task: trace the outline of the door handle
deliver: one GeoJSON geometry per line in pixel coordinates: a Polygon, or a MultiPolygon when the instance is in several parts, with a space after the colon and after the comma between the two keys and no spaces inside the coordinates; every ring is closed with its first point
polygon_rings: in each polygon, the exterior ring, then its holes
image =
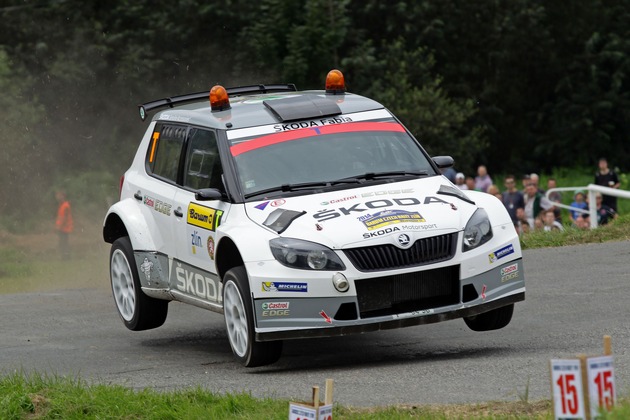
{"type": "Polygon", "coordinates": [[[179,217],[183,217],[183,213],[180,206],[179,208],[178,206],[178,208],[173,211],[175,212],[173,212],[175,216],[179,217]]]}
{"type": "Polygon", "coordinates": [[[136,191],[138,192],[134,193],[134,198],[135,198],[140,201],[142,201],[143,198],[141,193],[140,191],[136,191]]]}

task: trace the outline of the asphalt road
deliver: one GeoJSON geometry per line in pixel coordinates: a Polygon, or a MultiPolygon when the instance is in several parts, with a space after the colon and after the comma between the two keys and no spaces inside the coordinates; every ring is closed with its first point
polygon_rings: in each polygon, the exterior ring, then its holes
{"type": "Polygon", "coordinates": [[[630,241],[526,251],[524,257],[527,290],[526,301],[516,305],[512,323],[503,330],[481,333],[470,332],[462,320],[338,338],[286,341],[281,361],[268,367],[245,369],[232,358],[221,315],[177,303],[170,303],[169,316],[163,327],[147,332],[129,332],[118,319],[105,272],[102,288],[0,295],[0,375],[19,370],[80,377],[89,381],[118,384],[135,388],[176,389],[199,385],[215,392],[248,392],[257,397],[279,397],[307,400],[314,384],[323,388],[326,377],[335,380],[335,401],[345,405],[362,406],[400,404],[457,403],[550,398],[549,359],[575,356],[581,353],[592,355],[602,354],[602,336],[612,335],[618,393],[627,395],[630,382],[630,312],[628,298],[630,294],[630,241]]]}

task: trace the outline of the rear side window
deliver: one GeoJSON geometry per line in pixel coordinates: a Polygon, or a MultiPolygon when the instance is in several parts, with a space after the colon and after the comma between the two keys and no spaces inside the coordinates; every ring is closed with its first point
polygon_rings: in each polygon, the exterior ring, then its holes
{"type": "Polygon", "coordinates": [[[184,143],[188,129],[182,126],[163,125],[157,126],[153,134],[147,157],[147,171],[152,174],[176,183],[178,179],[178,170],[184,143]]]}

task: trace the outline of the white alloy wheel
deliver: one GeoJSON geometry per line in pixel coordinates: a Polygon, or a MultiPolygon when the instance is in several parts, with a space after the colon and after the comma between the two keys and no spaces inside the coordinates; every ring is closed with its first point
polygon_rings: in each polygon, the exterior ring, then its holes
{"type": "Polygon", "coordinates": [[[111,258],[111,281],[114,298],[118,309],[121,316],[125,321],[130,322],[134,315],[136,303],[136,294],[132,271],[126,256],[120,248],[113,251],[111,258]]]}
{"type": "Polygon", "coordinates": [[[232,280],[228,280],[224,287],[224,314],[230,343],[235,354],[240,357],[244,357],[248,349],[248,332],[247,315],[241,294],[237,286],[232,280]]]}

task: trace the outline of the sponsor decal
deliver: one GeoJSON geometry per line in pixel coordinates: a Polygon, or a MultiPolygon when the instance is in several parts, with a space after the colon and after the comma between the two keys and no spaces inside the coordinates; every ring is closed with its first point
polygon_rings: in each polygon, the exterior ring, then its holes
{"type": "Polygon", "coordinates": [[[256,209],[263,210],[269,205],[273,207],[278,207],[286,203],[286,200],[282,199],[278,199],[276,200],[263,202],[255,206],[256,209]]]}
{"type": "Polygon", "coordinates": [[[481,294],[482,299],[484,300],[486,299],[486,295],[485,293],[487,289],[487,286],[484,284],[483,283],[481,294]]]}
{"type": "Polygon", "coordinates": [[[176,289],[184,293],[215,303],[220,303],[222,300],[222,285],[216,276],[209,277],[210,274],[186,265],[185,267],[180,261],[173,265],[173,271],[170,278],[175,279],[175,285],[176,289]]]}
{"type": "MultiPolygon", "coordinates": [[[[276,129],[279,124],[272,124],[268,125],[251,127],[240,129],[228,130],[227,135],[229,140],[240,139],[274,133],[281,132],[282,128],[276,129]]],[[[366,111],[351,114],[347,114],[340,117],[354,122],[374,120],[375,119],[392,118],[391,114],[387,111],[383,109],[366,111]]],[[[334,122],[334,119],[319,119],[314,121],[316,125],[311,125],[310,122],[306,122],[309,128],[322,127],[322,122],[325,124],[330,121],[334,122]]],[[[303,127],[295,127],[299,129],[303,127]]]]}
{"type": "Polygon", "coordinates": [[[491,263],[493,263],[502,258],[513,253],[514,253],[514,248],[512,244],[510,244],[500,249],[493,252],[488,255],[490,264],[491,263]]]}
{"type": "Polygon", "coordinates": [[[269,203],[269,201],[268,201],[261,203],[255,206],[256,209],[263,210],[266,208],[269,203]]]}
{"type": "Polygon", "coordinates": [[[163,114],[158,118],[161,120],[165,120],[183,122],[189,122],[191,118],[187,117],[170,115],[171,114],[163,114]]]}
{"type": "Polygon", "coordinates": [[[354,121],[351,118],[343,116],[338,116],[338,117],[307,121],[303,121],[284,124],[277,124],[273,126],[275,132],[279,132],[295,130],[305,128],[320,127],[328,125],[345,123],[354,121]]]}
{"type": "Polygon", "coordinates": [[[262,308],[263,310],[272,309],[289,309],[289,306],[290,302],[266,302],[262,304],[262,308]]]}
{"type": "Polygon", "coordinates": [[[386,195],[393,195],[400,194],[413,193],[414,189],[412,188],[408,188],[410,189],[392,190],[380,191],[365,193],[361,194],[361,197],[364,198],[374,197],[386,195]]]}
{"type": "Polygon", "coordinates": [[[395,232],[399,232],[401,229],[397,227],[393,227],[391,228],[387,228],[372,232],[368,233],[364,233],[363,236],[364,239],[368,239],[373,237],[377,237],[390,234],[395,232]]]}
{"type": "Polygon", "coordinates": [[[214,256],[215,248],[214,238],[211,236],[209,236],[207,242],[207,246],[208,254],[211,260],[214,260],[214,256]]]}
{"type": "MultiPolygon", "coordinates": [[[[325,209],[316,212],[313,216],[317,221],[321,221],[330,220],[338,217],[350,215],[356,215],[371,210],[396,206],[413,206],[423,204],[428,205],[434,203],[442,203],[448,204],[447,202],[436,197],[432,196],[427,196],[423,201],[414,197],[407,197],[388,199],[381,199],[369,201],[362,203],[358,203],[348,207],[340,207],[336,209],[325,209]]],[[[369,215],[365,215],[361,220],[362,221],[373,216],[369,215]]],[[[416,222],[415,218],[413,221],[416,222]]]]}
{"type": "Polygon", "coordinates": [[[308,292],[308,283],[286,282],[262,282],[262,291],[265,292],[308,292]]]}
{"type": "Polygon", "coordinates": [[[221,218],[223,214],[223,211],[199,205],[194,203],[190,203],[188,208],[187,223],[208,230],[215,231],[220,224],[221,218]]]}
{"type": "Polygon", "coordinates": [[[369,231],[376,230],[392,224],[405,223],[416,223],[427,222],[418,212],[410,212],[402,210],[385,210],[376,213],[363,216],[359,218],[369,231]]]}
{"type": "Polygon", "coordinates": [[[271,201],[270,205],[274,207],[278,207],[286,203],[286,200],[282,199],[279,199],[271,201]]]}
{"type": "Polygon", "coordinates": [[[352,195],[354,196],[345,197],[338,199],[332,199],[329,201],[325,201],[320,203],[320,205],[324,205],[324,206],[337,203],[344,202],[350,200],[356,199],[359,197],[356,195],[352,195]]]}
{"type": "Polygon", "coordinates": [[[516,263],[502,268],[501,271],[501,283],[506,282],[510,280],[515,279],[519,277],[518,263],[516,263]]]}
{"type": "Polygon", "coordinates": [[[288,316],[290,313],[289,306],[289,302],[268,302],[262,304],[262,317],[283,316],[288,316]]]}
{"type": "Polygon", "coordinates": [[[196,248],[201,248],[202,246],[202,240],[200,235],[199,235],[197,230],[194,230],[191,234],[191,236],[192,254],[196,254],[196,248]]]}
{"type": "Polygon", "coordinates": [[[140,265],[140,269],[145,275],[145,277],[149,285],[151,284],[151,270],[153,269],[154,263],[148,260],[148,258],[144,258],[144,262],[140,265]]]}
{"type": "Polygon", "coordinates": [[[315,226],[317,231],[319,231],[323,230],[323,228],[320,224],[316,223],[315,226]]]}
{"type": "Polygon", "coordinates": [[[148,206],[152,208],[156,211],[165,215],[170,216],[172,205],[155,198],[148,196],[144,196],[143,203],[148,206]]]}

